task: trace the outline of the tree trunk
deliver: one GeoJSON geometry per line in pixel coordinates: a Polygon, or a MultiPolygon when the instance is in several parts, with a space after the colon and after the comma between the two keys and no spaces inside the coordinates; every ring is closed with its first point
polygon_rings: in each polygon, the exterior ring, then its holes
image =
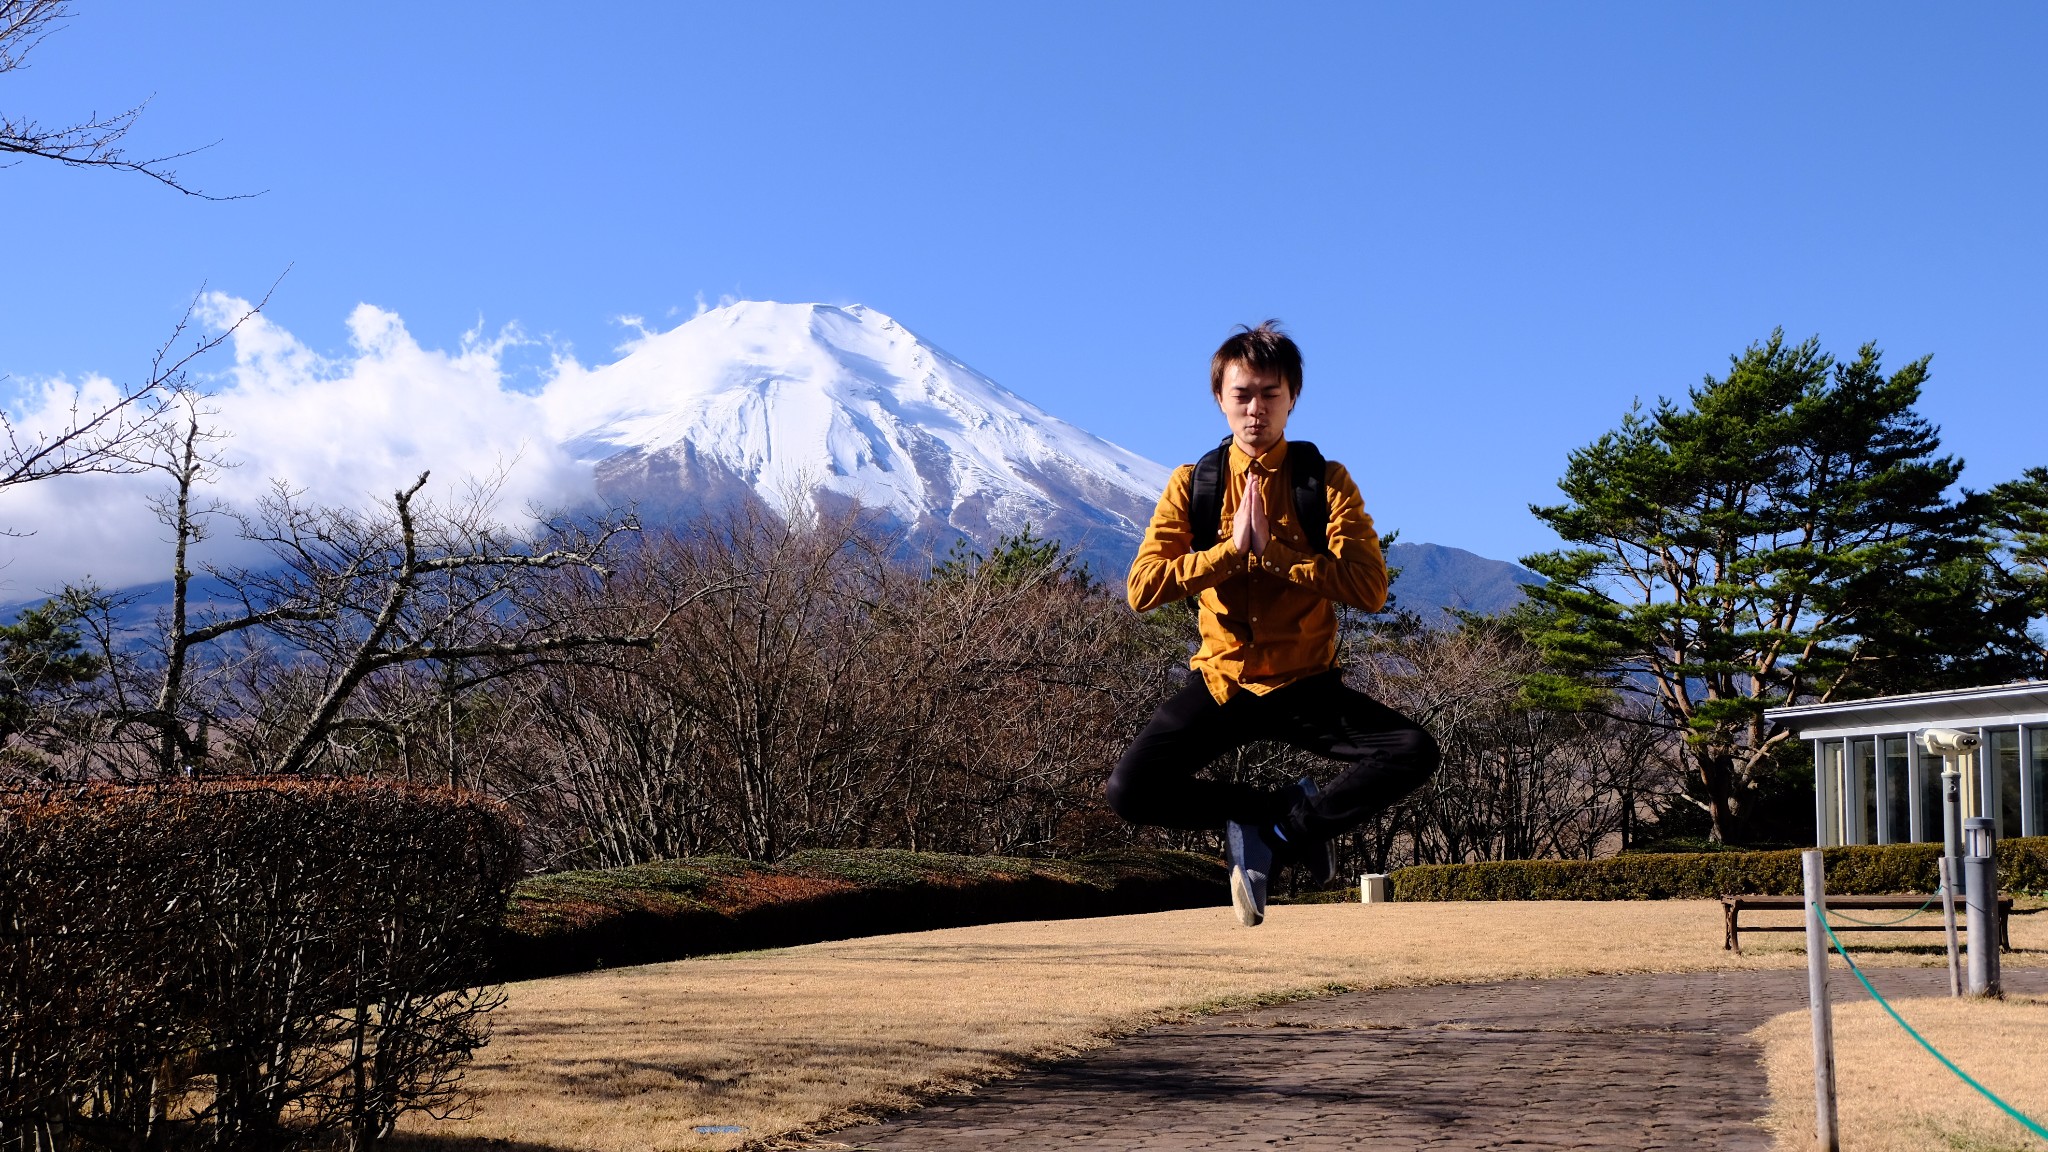
{"type": "Polygon", "coordinates": [[[1695,756],[1699,780],[1706,797],[1711,821],[1710,838],[1713,843],[1728,843],[1734,830],[1734,757],[1727,749],[1710,747],[1697,750],[1695,756]]]}

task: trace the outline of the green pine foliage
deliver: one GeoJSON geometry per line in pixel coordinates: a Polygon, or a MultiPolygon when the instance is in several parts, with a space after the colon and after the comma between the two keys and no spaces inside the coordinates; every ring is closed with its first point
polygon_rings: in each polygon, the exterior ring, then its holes
{"type": "Polygon", "coordinates": [[[104,662],[85,649],[81,622],[92,610],[97,595],[92,589],[67,590],[61,595],[21,610],[11,624],[0,625],[0,743],[29,729],[35,705],[39,697],[99,678],[104,662]]]}
{"type": "Polygon", "coordinates": [[[1047,578],[1076,579],[1087,584],[1089,577],[1085,570],[1075,567],[1072,553],[1064,549],[1059,541],[1041,538],[1028,521],[1016,534],[1002,534],[986,556],[963,539],[956,539],[944,559],[933,565],[933,580],[957,582],[978,578],[1001,586],[1013,586],[1047,578]]]}
{"type": "Polygon", "coordinates": [[[1554,668],[1530,681],[1531,697],[1564,708],[1601,708],[1619,692],[1652,699],[1663,722],[1685,737],[1689,785],[1719,841],[1749,833],[1791,734],[1765,721],[1764,710],[1778,704],[2007,681],[2041,669],[2042,651],[2026,634],[2033,605],[1997,572],[1987,521],[1995,502],[1967,492],[1952,497],[1963,463],[1940,453],[1939,431],[1914,409],[1930,373],[1924,357],[1887,374],[1873,344],[1843,362],[1822,351],[1816,338],[1792,345],[1778,332],[1731,359],[1730,371],[1646,411],[1638,404],[1615,430],[1569,455],[1560,504],[1531,507],[1569,546],[1522,560],[1550,582],[1532,589],[1520,622],[1554,668]]]}
{"type": "MultiPolygon", "coordinates": [[[[1996,569],[2007,592],[2024,602],[2029,618],[2038,622],[2048,617],[2048,466],[2028,469],[2019,479],[1998,485],[1987,494],[1996,569]]],[[[2048,638],[2036,631],[2029,638],[2036,653],[2048,658],[2048,638]]]]}

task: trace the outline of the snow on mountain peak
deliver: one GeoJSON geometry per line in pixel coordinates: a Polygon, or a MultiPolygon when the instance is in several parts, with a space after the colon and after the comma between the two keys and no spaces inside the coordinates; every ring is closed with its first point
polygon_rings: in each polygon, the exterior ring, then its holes
{"type": "Polygon", "coordinates": [[[885,511],[909,528],[959,533],[982,543],[1031,523],[1044,534],[1129,555],[1169,470],[1047,413],[915,335],[891,317],[868,307],[745,301],[707,311],[671,330],[642,338],[613,364],[559,378],[546,397],[550,422],[571,453],[597,470],[601,489],[660,507],[710,506],[746,490],[778,509],[793,497],[830,501],[835,496],[885,511]]]}

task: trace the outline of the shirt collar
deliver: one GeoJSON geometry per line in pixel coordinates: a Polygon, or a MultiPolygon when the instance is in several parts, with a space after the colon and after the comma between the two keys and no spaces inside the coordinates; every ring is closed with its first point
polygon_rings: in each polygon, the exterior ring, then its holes
{"type": "Polygon", "coordinates": [[[1242,472],[1254,465],[1261,471],[1270,473],[1277,472],[1286,457],[1288,444],[1284,437],[1271,448],[1256,458],[1246,454],[1233,438],[1230,447],[1230,458],[1233,472],[1242,472]]]}

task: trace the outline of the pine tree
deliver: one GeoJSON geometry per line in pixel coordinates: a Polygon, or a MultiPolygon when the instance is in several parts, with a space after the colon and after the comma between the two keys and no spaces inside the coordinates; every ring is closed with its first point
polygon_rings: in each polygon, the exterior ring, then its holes
{"type": "Polygon", "coordinates": [[[1886,375],[1873,344],[1845,364],[1822,352],[1816,339],[1788,346],[1781,331],[1734,357],[1728,374],[1691,389],[1684,406],[1664,398],[1647,414],[1637,405],[1617,429],[1571,454],[1560,487],[1567,501],[1531,510],[1573,547],[1523,559],[1551,583],[1531,590],[1530,634],[1559,672],[1532,684],[1532,692],[1553,702],[1591,707],[1602,692],[1646,693],[1666,722],[1685,735],[1691,781],[1720,841],[1736,836],[1777,751],[1791,736],[1763,716],[1769,706],[2011,678],[2039,661],[2026,639],[2026,605],[1995,577],[1985,525],[1989,501],[1967,493],[1951,499],[1963,463],[1940,453],[1939,432],[1913,409],[1929,371],[1924,357],[1886,375]]]}
{"type": "Polygon", "coordinates": [[[35,706],[41,697],[96,679],[103,670],[103,661],[85,649],[80,623],[100,603],[96,589],[67,589],[62,595],[22,609],[11,624],[0,625],[0,745],[29,729],[35,706]]]}
{"type": "MultiPolygon", "coordinates": [[[[1994,560],[1998,575],[2009,594],[2024,604],[2026,615],[2031,622],[2048,618],[2048,467],[2035,467],[2026,471],[2021,478],[1995,486],[1986,496],[1989,507],[1994,560]]],[[[2037,633],[2030,638],[2036,658],[2048,661],[2048,637],[2037,633]]]]}

